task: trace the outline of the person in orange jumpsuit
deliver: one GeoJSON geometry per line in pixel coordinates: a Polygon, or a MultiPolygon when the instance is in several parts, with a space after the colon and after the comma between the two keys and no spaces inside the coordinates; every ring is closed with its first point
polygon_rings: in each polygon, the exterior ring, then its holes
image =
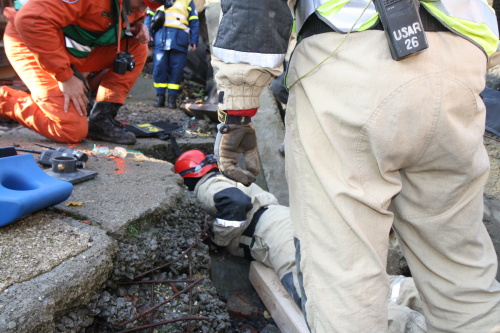
{"type": "Polygon", "coordinates": [[[123,144],[133,144],[137,140],[133,134],[124,130],[115,119],[118,111],[142,70],[146,60],[148,49],[147,44],[150,40],[148,29],[142,22],[145,14],[146,7],[155,8],[162,5],[164,1],[146,0],[29,0],[17,11],[12,7],[5,8],[4,14],[9,20],[3,37],[5,50],[9,60],[16,72],[30,90],[31,95],[5,86],[0,87],[0,117],[12,119],[54,141],[69,143],[79,142],[86,137],[123,144]],[[103,77],[97,92],[96,100],[87,118],[87,98],[88,86],[85,79],[86,73],[103,70],[109,69],[103,77]],[[116,72],[114,65],[117,52],[128,52],[136,63],[123,66],[116,72]],[[127,21],[121,16],[122,9],[126,13],[127,21]],[[122,37],[117,43],[117,37],[120,32],[122,37]]]}

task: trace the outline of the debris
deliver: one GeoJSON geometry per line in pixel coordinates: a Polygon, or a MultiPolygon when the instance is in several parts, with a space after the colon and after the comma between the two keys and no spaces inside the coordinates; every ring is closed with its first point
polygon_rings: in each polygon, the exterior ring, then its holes
{"type": "Polygon", "coordinates": [[[89,201],[77,202],[69,202],[65,205],[68,206],[81,206],[85,203],[92,202],[94,202],[94,200],[87,200],[89,201]]]}

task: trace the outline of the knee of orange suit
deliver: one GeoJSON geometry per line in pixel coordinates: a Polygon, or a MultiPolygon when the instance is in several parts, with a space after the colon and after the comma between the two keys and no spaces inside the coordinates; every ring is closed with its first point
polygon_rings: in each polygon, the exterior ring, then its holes
{"type": "Polygon", "coordinates": [[[68,122],[64,121],[60,123],[55,126],[50,126],[44,131],[40,131],[40,135],[41,134],[57,142],[66,143],[78,143],[85,139],[88,133],[88,122],[86,117],[79,117],[78,121],[72,121],[68,122]]]}
{"type": "Polygon", "coordinates": [[[64,104],[64,97],[60,96],[54,96],[37,100],[37,106],[40,110],[38,112],[32,111],[32,117],[33,121],[26,124],[29,127],[48,138],[58,142],[69,143],[76,143],[85,138],[88,132],[88,121],[86,115],[82,116],[79,115],[73,103],[69,104],[68,112],[64,112],[62,108],[64,104]]]}
{"type": "Polygon", "coordinates": [[[86,121],[81,123],[78,127],[71,131],[67,131],[63,132],[64,134],[63,138],[64,142],[71,143],[76,143],[80,142],[84,139],[85,139],[88,133],[88,123],[86,119],[84,120],[86,121]]]}

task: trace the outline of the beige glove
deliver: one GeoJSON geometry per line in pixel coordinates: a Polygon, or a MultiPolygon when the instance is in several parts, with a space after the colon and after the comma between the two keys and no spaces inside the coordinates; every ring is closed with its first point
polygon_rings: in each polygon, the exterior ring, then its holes
{"type": "Polygon", "coordinates": [[[215,156],[217,160],[219,169],[223,175],[246,186],[256,181],[256,177],[259,173],[259,159],[258,155],[256,134],[250,117],[242,117],[229,115],[222,110],[218,110],[218,115],[220,123],[217,127],[218,130],[214,150],[215,156]],[[238,157],[242,152],[247,170],[241,169],[238,165],[238,157]]]}

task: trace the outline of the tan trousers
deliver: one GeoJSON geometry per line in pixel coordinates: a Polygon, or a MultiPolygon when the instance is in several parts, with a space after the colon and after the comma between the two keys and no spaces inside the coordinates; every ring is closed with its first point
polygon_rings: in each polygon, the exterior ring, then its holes
{"type": "MultiPolygon", "coordinates": [[[[447,32],[427,32],[430,48],[419,55],[397,62],[391,58],[384,33],[379,30],[351,34],[336,54],[292,87],[287,112],[286,163],[292,221],[299,244],[299,267],[305,292],[303,310],[313,332],[340,333],[387,332],[388,279],[385,272],[390,228],[395,229],[421,296],[429,332],[490,332],[500,321],[500,285],[495,279],[498,263],[492,243],[482,222],[483,208],[482,194],[489,168],[489,162],[482,140],[485,122],[485,108],[479,96],[485,85],[486,58],[481,50],[466,40],[447,32]]],[[[297,47],[291,59],[288,81],[291,85],[331,54],[345,36],[334,33],[324,33],[304,39],[297,47]]]]}

